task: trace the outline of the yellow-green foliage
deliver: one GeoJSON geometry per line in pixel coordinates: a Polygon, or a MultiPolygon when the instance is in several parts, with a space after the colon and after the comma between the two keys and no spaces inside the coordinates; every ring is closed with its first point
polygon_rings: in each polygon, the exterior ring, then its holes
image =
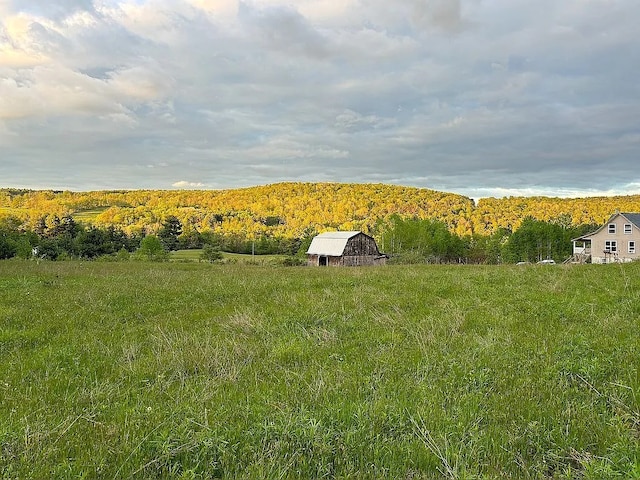
{"type": "Polygon", "coordinates": [[[371,231],[376,223],[394,214],[408,217],[442,220],[456,235],[489,234],[501,227],[516,229],[527,215],[539,220],[560,222],[567,225],[602,223],[615,211],[640,211],[640,195],[613,197],[566,199],[541,197],[482,198],[476,206],[472,200],[461,195],[418,188],[379,184],[304,183],[280,183],[239,189],[195,191],[174,190],[98,191],[91,192],[0,190],[0,217],[13,216],[20,218],[29,228],[42,218],[72,214],[77,221],[98,226],[116,226],[128,232],[157,232],[166,216],[175,215],[181,222],[185,233],[194,230],[248,236],[265,234],[288,238],[299,237],[306,232],[335,229],[371,231]]]}
{"type": "Polygon", "coordinates": [[[490,198],[480,199],[477,206],[473,211],[471,219],[475,232],[480,233],[484,231],[492,232],[497,228],[502,227],[514,229],[518,228],[523,219],[530,217],[539,220],[557,222],[567,225],[602,224],[616,211],[627,212],[640,212],[640,195],[630,195],[628,196],[571,198],[531,197],[522,197],[490,198]]]}

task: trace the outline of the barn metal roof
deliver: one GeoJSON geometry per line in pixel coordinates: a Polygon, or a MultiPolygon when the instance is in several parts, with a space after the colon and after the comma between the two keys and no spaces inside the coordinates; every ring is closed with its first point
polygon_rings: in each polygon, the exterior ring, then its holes
{"type": "Polygon", "coordinates": [[[308,250],[307,254],[334,256],[341,256],[343,253],[349,239],[361,233],[360,231],[335,231],[320,234],[313,238],[308,250]]]}

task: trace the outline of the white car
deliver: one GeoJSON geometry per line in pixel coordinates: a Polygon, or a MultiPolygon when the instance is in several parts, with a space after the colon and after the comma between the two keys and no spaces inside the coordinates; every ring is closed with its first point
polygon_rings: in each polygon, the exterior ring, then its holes
{"type": "Polygon", "coordinates": [[[556,262],[552,259],[544,259],[546,260],[542,260],[538,262],[537,263],[537,264],[542,265],[554,265],[556,262]]]}

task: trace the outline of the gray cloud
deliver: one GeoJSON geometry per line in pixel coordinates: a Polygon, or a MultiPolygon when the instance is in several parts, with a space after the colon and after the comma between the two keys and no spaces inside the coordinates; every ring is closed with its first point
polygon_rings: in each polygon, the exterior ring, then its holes
{"type": "Polygon", "coordinates": [[[269,6],[261,8],[239,0],[238,17],[250,34],[254,35],[263,43],[265,48],[286,53],[301,54],[319,58],[326,57],[329,52],[328,47],[330,42],[296,10],[289,6],[269,6]]]}
{"type": "Polygon", "coordinates": [[[640,145],[640,85],[635,81],[640,45],[636,32],[640,11],[632,0],[606,2],[401,0],[394,2],[352,0],[339,4],[322,0],[182,1],[154,0],[68,1],[45,4],[36,1],[12,2],[0,20],[0,168],[5,186],[72,188],[175,188],[203,185],[218,188],[291,180],[390,182],[450,190],[471,195],[531,193],[570,194],[638,190],[637,156],[640,145]]]}
{"type": "Polygon", "coordinates": [[[462,25],[461,6],[461,0],[430,0],[426,1],[416,0],[411,1],[413,13],[412,17],[413,21],[416,25],[424,27],[435,26],[447,30],[454,31],[459,29],[462,25]]]}
{"type": "Polygon", "coordinates": [[[18,11],[54,19],[61,19],[79,11],[95,12],[92,0],[52,0],[48,1],[34,0],[9,0],[10,7],[15,11],[18,11]]]}

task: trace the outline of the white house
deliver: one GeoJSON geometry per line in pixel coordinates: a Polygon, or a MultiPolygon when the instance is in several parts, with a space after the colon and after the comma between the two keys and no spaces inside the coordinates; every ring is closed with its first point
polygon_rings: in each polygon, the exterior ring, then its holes
{"type": "Polygon", "coordinates": [[[572,239],[574,258],[590,259],[592,263],[630,262],[640,258],[640,213],[616,213],[610,217],[608,221],[595,232],[572,239]]]}

